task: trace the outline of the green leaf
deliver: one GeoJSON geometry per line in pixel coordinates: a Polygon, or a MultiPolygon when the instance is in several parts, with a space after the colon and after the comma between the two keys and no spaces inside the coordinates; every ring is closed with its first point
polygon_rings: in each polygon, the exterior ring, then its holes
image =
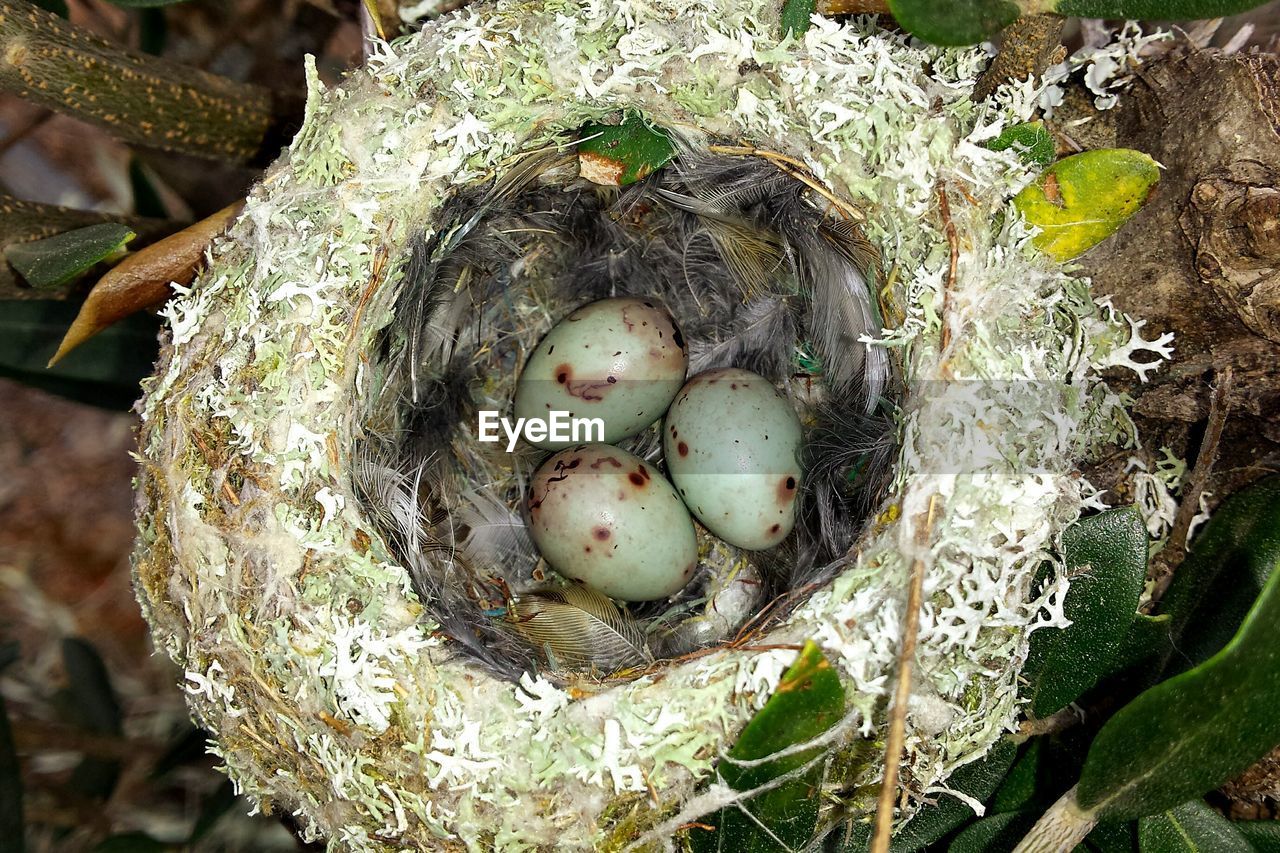
{"type": "Polygon", "coordinates": [[[592,124],[583,128],[582,135],[587,138],[577,146],[582,177],[599,184],[610,186],[625,186],[644,178],[674,158],[674,148],[668,135],[647,123],[639,114],[629,113],[620,125],[592,124]]]}
{"type": "Polygon", "coordinates": [[[811,18],[816,9],[816,0],[785,0],[781,14],[781,20],[783,36],[792,35],[798,38],[806,32],[811,25],[811,18]]]}
{"type": "Polygon", "coordinates": [[[105,664],[93,646],[81,638],[73,637],[62,640],[62,656],[69,683],[68,688],[76,701],[76,709],[79,725],[91,731],[107,734],[122,735],[122,713],[105,664]]]}
{"type": "Polygon", "coordinates": [[[209,735],[205,730],[187,725],[170,743],[153,765],[148,775],[149,780],[154,781],[162,779],[175,770],[188,764],[204,761],[208,755],[209,735]]]}
{"type": "Polygon", "coordinates": [[[948,853],[997,853],[997,851],[1011,851],[1029,828],[1035,823],[1036,818],[1034,814],[1022,812],[1011,812],[983,818],[970,825],[957,835],[948,848],[948,853]]]}
{"type": "Polygon", "coordinates": [[[1071,579],[1064,603],[1064,614],[1073,624],[1062,630],[1044,629],[1032,633],[1024,676],[1028,682],[1026,695],[1030,712],[1037,717],[1046,717],[1069,704],[1114,669],[1118,654],[1135,616],[1146,575],[1148,543],[1144,520],[1135,506],[1106,511],[1080,520],[1064,532],[1063,541],[1065,570],[1071,579]]]}
{"type": "Polygon", "coordinates": [[[1205,19],[1233,15],[1265,4],[1266,0],[1058,0],[1053,5],[1056,12],[1063,15],[1093,18],[1116,18],[1142,20],[1170,20],[1205,19]]]}
{"type": "Polygon", "coordinates": [[[1160,603],[1160,612],[1170,617],[1170,632],[1177,651],[1167,672],[1174,673],[1206,660],[1228,643],[1280,559],[1280,476],[1269,476],[1230,496],[1218,508],[1194,542],[1190,553],[1178,568],[1160,603]]]}
{"type": "MultiPolygon", "coordinates": [[[[68,690],[71,700],[70,709],[78,726],[93,732],[116,735],[122,735],[122,713],[105,664],[94,648],[85,640],[78,638],[67,638],[62,641],[63,664],[68,678],[68,690]]],[[[113,793],[119,774],[120,766],[118,761],[87,757],[75,768],[70,785],[87,796],[105,799],[113,793]]]]}
{"type": "Polygon", "coordinates": [[[50,369],[45,368],[63,334],[76,316],[78,306],[64,301],[44,300],[0,300],[0,375],[83,402],[114,409],[128,409],[140,395],[139,382],[150,374],[158,349],[158,319],[142,312],[127,318],[94,337],[50,369]]]}
{"type": "Polygon", "coordinates": [[[1245,838],[1258,853],[1280,853],[1280,821],[1274,820],[1246,820],[1231,823],[1245,838]]]}
{"type": "Polygon", "coordinates": [[[964,46],[976,44],[995,34],[1018,18],[1021,11],[1018,4],[1007,0],[889,0],[890,11],[899,24],[913,35],[934,44],[946,46],[964,46]]]}
{"type": "MultiPolygon", "coordinates": [[[[773,695],[747,725],[727,757],[747,761],[761,759],[816,738],[840,721],[844,713],[845,695],[838,676],[815,643],[807,642],[794,664],[787,670],[773,695]]],[[[719,851],[726,853],[760,853],[778,850],[778,842],[796,850],[808,843],[817,824],[823,767],[821,761],[803,775],[741,804],[756,820],[737,808],[725,808],[708,821],[717,827],[714,831],[691,829],[690,840],[696,853],[719,851]],[[755,821],[769,828],[775,838],[763,831],[755,821]]],[[[823,752],[820,747],[746,767],[722,759],[717,771],[720,780],[735,790],[749,790],[767,783],[806,764],[823,752]]]]}
{"type": "Polygon", "coordinates": [[[156,188],[156,178],[152,169],[136,157],[130,159],[128,174],[133,198],[134,212],[139,216],[163,218],[168,216],[168,212],[156,188]]]}
{"type": "Polygon", "coordinates": [[[187,842],[188,845],[194,845],[205,836],[232,807],[236,800],[234,785],[228,778],[210,795],[201,803],[201,809],[187,842]]]}
{"type": "Polygon", "coordinates": [[[1025,162],[1045,167],[1053,163],[1056,157],[1056,145],[1052,135],[1045,126],[1043,121],[1038,120],[1017,124],[1005,129],[1000,135],[986,143],[985,147],[994,151],[1001,151],[1014,147],[1025,162]]]}
{"type": "MultiPolygon", "coordinates": [[[[924,806],[894,834],[890,846],[891,853],[915,853],[940,840],[957,828],[975,817],[973,809],[965,802],[949,794],[936,794],[936,802],[924,806]]],[[[1010,740],[1001,740],[982,758],[956,769],[947,779],[947,787],[983,803],[990,798],[1010,770],[1019,750],[1010,740]]],[[[862,853],[868,849],[871,832],[870,823],[860,823],[855,827],[845,848],[846,853],[862,853]]]]}
{"type": "Polygon", "coordinates": [[[1137,822],[1132,821],[1124,822],[1101,822],[1090,833],[1082,844],[1077,846],[1074,853],[1135,853],[1137,849],[1137,822]]]}
{"type": "Polygon", "coordinates": [[[123,251],[125,245],[137,235],[127,226],[115,223],[103,223],[61,233],[47,238],[8,245],[4,250],[5,258],[32,287],[40,289],[52,289],[74,280],[99,263],[123,251]]]}
{"type": "Polygon", "coordinates": [[[1143,853],[1253,853],[1254,849],[1234,825],[1201,801],[1194,800],[1161,813],[1141,818],[1139,825],[1139,850],[1143,853]]]}
{"type": "Polygon", "coordinates": [[[1077,789],[1077,802],[1100,818],[1123,820],[1157,813],[1203,794],[1241,772],[1280,743],[1280,661],[1280,572],[1274,572],[1231,643],[1205,663],[1145,691],[1111,718],[1099,732],[1089,751],[1077,789]]]}
{"type": "MultiPolygon", "coordinates": [[[[11,846],[13,853],[23,853],[24,845],[23,787],[20,763],[13,738],[4,695],[0,693],[0,838],[6,839],[6,844],[11,846]]],[[[18,657],[19,645],[15,642],[0,644],[0,673],[18,657]]]]}
{"type": "Polygon", "coordinates": [[[1140,667],[1150,670],[1159,667],[1158,661],[1162,660],[1170,645],[1170,630],[1171,620],[1168,615],[1148,616],[1140,613],[1134,620],[1122,642],[1113,667],[1117,673],[1140,667]]]}
{"type": "Polygon", "coordinates": [[[106,838],[93,848],[93,853],[161,853],[171,849],[170,845],[161,842],[142,832],[130,832],[110,836],[106,838]]]}
{"type": "MultiPolygon", "coordinates": [[[[158,56],[163,52],[168,36],[168,25],[163,8],[144,8],[139,11],[139,49],[146,53],[158,56]]],[[[151,215],[139,211],[139,215],[151,215]]]]}
{"type": "Polygon", "coordinates": [[[36,6],[53,13],[65,19],[69,17],[69,11],[66,0],[32,0],[36,6]]]}
{"type": "Polygon", "coordinates": [[[1142,207],[1159,180],[1159,166],[1150,156],[1132,149],[1098,149],[1063,158],[1015,196],[1012,202],[1028,223],[1041,229],[1032,240],[1035,246],[1060,262],[1076,257],[1112,234],[1142,207]]]}
{"type": "Polygon", "coordinates": [[[1000,786],[990,804],[989,814],[1000,814],[1024,810],[1036,803],[1042,775],[1042,756],[1044,740],[1037,737],[1029,742],[1000,786]]]}

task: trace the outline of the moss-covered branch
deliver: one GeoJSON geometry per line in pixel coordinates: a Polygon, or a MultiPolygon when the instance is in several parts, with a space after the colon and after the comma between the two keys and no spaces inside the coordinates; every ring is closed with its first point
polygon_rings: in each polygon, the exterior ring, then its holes
{"type": "Polygon", "coordinates": [[[261,86],[239,83],[190,67],[123,48],[22,0],[0,0],[0,90],[14,93],[33,102],[98,125],[124,141],[158,149],[235,162],[248,162],[278,150],[280,141],[271,92],[261,86]]]}

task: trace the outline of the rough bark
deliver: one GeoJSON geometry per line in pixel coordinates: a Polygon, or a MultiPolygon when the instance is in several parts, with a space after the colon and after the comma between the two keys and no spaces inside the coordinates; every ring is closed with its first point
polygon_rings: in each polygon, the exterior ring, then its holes
{"type": "MultiPolygon", "coordinates": [[[[1093,115],[1091,135],[1148,153],[1165,166],[1162,179],[1150,203],[1117,234],[1081,259],[1100,292],[1114,295],[1117,307],[1148,321],[1148,330],[1175,331],[1175,363],[1154,375],[1154,382],[1130,389],[1147,449],[1167,446],[1185,458],[1195,458],[1216,377],[1230,364],[1234,372],[1228,421],[1209,488],[1215,503],[1240,485],[1280,466],[1280,237],[1280,206],[1276,183],[1280,166],[1280,59],[1266,55],[1228,55],[1181,46],[1159,61],[1142,66],[1132,89],[1111,112],[1093,115]]],[[[1078,107],[1059,113],[1054,123],[1066,133],[1078,137],[1081,126],[1070,123],[1089,114],[1079,98],[1067,100],[1078,107]]],[[[1112,461],[1119,468],[1128,450],[1112,461]]]]}
{"type": "Polygon", "coordinates": [[[283,112],[270,91],[260,86],[238,83],[197,69],[120,47],[23,0],[0,0],[0,90],[12,92],[30,101],[98,125],[125,142],[232,162],[247,162],[273,156],[287,137],[280,133],[288,119],[277,117],[283,112]]]}

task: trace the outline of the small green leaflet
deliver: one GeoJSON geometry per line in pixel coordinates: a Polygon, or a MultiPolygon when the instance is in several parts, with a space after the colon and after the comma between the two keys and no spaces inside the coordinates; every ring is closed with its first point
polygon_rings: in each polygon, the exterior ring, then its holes
{"type": "Polygon", "coordinates": [[[1062,610],[1072,624],[1061,630],[1045,628],[1032,633],[1024,676],[1028,683],[1025,692],[1032,715],[1042,718],[1062,709],[1113,670],[1118,654],[1135,616],[1147,571],[1148,545],[1146,526],[1137,507],[1124,507],[1081,519],[1068,529],[1063,537],[1065,571],[1071,579],[1062,610]]]}
{"type": "Polygon", "coordinates": [[[990,803],[989,813],[996,814],[1019,811],[1028,808],[1034,804],[1042,773],[1042,754],[1044,750],[1044,738],[1035,738],[1028,743],[1022,754],[1014,764],[990,803]]]}
{"type": "Polygon", "coordinates": [[[1078,803],[1101,819],[1122,820],[1154,814],[1178,805],[1220,785],[1280,744],[1280,716],[1274,712],[1280,705],[1280,572],[1274,572],[1235,637],[1223,650],[1203,664],[1151,688],[1124,707],[1103,726],[1090,748],[1077,789],[1078,803]]]}
{"type": "Polygon", "coordinates": [[[1150,616],[1139,614],[1135,618],[1121,644],[1113,664],[1113,670],[1118,673],[1140,666],[1150,670],[1156,667],[1170,645],[1170,617],[1166,615],[1150,616]]]}
{"type": "Polygon", "coordinates": [[[594,124],[583,127],[581,134],[584,139],[578,146],[581,175],[592,182],[608,186],[625,186],[642,179],[674,158],[674,148],[668,134],[648,124],[640,114],[630,113],[620,125],[594,124]]]}
{"type": "Polygon", "coordinates": [[[1255,849],[1233,824],[1202,801],[1194,800],[1155,815],[1144,817],[1139,822],[1138,840],[1140,853],[1254,853],[1255,849]]]}
{"type": "Polygon", "coordinates": [[[111,258],[124,250],[125,245],[136,236],[135,232],[126,226],[114,223],[103,223],[65,232],[51,237],[9,245],[4,249],[5,258],[33,288],[51,289],[72,281],[99,263],[111,258]]]}
{"type": "MultiPolygon", "coordinates": [[[[813,641],[807,642],[794,664],[786,671],[774,693],[746,726],[727,758],[743,761],[758,760],[818,737],[840,721],[844,714],[845,696],[838,675],[813,641]]],[[[817,823],[823,765],[821,761],[802,775],[741,803],[742,808],[729,807],[704,820],[717,828],[713,831],[690,829],[690,840],[695,853],[762,853],[784,849],[800,849],[809,842],[817,823]]],[[[723,759],[716,771],[721,781],[738,791],[759,787],[808,763],[823,752],[821,746],[752,766],[742,766],[723,759]]]]}
{"type": "Polygon", "coordinates": [[[1280,821],[1274,820],[1245,820],[1231,823],[1246,839],[1258,853],[1280,853],[1280,821]]]}
{"type": "Polygon", "coordinates": [[[806,32],[811,25],[811,17],[816,9],[816,0],[786,0],[783,6],[781,14],[782,36],[792,35],[798,38],[806,32]]]}
{"type": "Polygon", "coordinates": [[[1014,125],[1007,128],[996,137],[985,144],[988,149],[995,151],[1002,151],[1013,147],[1024,161],[1030,164],[1046,167],[1053,163],[1056,157],[1056,145],[1052,135],[1045,126],[1043,121],[1037,120],[1014,125]]]}

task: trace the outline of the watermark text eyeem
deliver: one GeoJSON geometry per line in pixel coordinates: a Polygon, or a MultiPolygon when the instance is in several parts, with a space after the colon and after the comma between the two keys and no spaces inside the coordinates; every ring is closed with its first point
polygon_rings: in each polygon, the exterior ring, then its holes
{"type": "Polygon", "coordinates": [[[513,452],[517,442],[522,435],[528,442],[552,441],[578,444],[604,441],[604,421],[600,418],[576,418],[569,411],[551,410],[546,418],[517,418],[514,423],[509,418],[501,417],[497,410],[480,410],[478,414],[478,440],[489,444],[501,441],[499,427],[506,438],[506,452],[513,452]]]}

